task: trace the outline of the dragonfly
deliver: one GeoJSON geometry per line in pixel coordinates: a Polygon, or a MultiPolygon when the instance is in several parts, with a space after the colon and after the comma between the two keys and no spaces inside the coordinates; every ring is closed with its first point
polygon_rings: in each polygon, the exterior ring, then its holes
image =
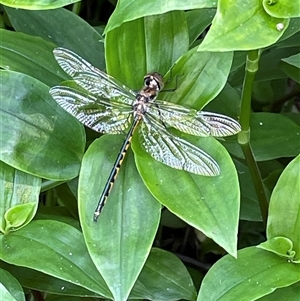
{"type": "Polygon", "coordinates": [[[241,129],[239,124],[236,120],[224,115],[187,108],[181,105],[164,101],[157,99],[158,93],[163,90],[164,84],[162,75],[157,72],[148,73],[144,78],[144,84],[141,90],[137,92],[130,89],[111,76],[93,66],[85,60],[70,50],[60,47],[53,50],[54,57],[62,69],[79,85],[80,89],[61,85],[50,88],[50,93],[54,100],[64,109],[86,126],[95,131],[105,134],[122,134],[127,133],[125,138],[94,212],[93,220],[97,221],[112,188],[135,131],[137,131],[141,145],[154,159],[173,168],[204,176],[217,176],[221,172],[218,163],[208,154],[194,145],[170,132],[168,128],[174,128],[185,133],[201,137],[213,136],[218,138],[237,134],[241,129]]]}

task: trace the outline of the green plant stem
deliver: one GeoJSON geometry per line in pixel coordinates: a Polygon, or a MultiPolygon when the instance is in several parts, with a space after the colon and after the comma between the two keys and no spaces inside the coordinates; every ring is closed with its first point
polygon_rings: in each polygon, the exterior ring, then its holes
{"type": "Polygon", "coordinates": [[[258,65],[260,56],[259,50],[253,50],[248,53],[246,65],[245,75],[243,85],[241,107],[240,123],[242,130],[238,135],[238,141],[243,151],[245,158],[247,164],[253,181],[260,207],[262,219],[265,225],[267,224],[268,201],[267,197],[265,193],[264,187],[261,175],[253,154],[250,143],[250,124],[251,102],[251,98],[253,87],[254,78],[256,73],[258,69],[258,65]]]}

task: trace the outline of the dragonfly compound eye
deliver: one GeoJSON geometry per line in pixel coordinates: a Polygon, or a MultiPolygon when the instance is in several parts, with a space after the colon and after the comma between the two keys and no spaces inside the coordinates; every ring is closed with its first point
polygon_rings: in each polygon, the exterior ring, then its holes
{"type": "Polygon", "coordinates": [[[157,72],[147,74],[144,78],[144,84],[147,88],[148,87],[152,89],[156,89],[154,90],[159,91],[163,88],[163,79],[162,75],[161,75],[157,72]]]}

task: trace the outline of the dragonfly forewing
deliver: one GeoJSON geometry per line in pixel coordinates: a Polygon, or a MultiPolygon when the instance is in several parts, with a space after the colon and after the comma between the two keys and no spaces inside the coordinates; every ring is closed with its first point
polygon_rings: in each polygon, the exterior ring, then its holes
{"type": "Polygon", "coordinates": [[[136,93],[129,89],[123,89],[122,87],[114,85],[109,85],[95,74],[87,73],[78,73],[74,78],[75,82],[89,92],[96,95],[110,99],[112,101],[116,101],[127,104],[131,106],[135,100],[136,93]]]}
{"type": "Polygon", "coordinates": [[[146,151],[156,160],[176,169],[184,170],[195,174],[207,176],[215,176],[219,174],[220,170],[218,165],[214,159],[206,153],[192,144],[173,135],[165,129],[163,125],[149,115],[145,115],[139,129],[139,137],[142,144],[146,151]]]}
{"type": "Polygon", "coordinates": [[[127,130],[132,121],[133,116],[131,107],[121,103],[115,103],[78,90],[64,86],[58,86],[50,89],[50,93],[55,100],[59,105],[85,125],[98,132],[114,134],[122,134],[127,130]]]}
{"type": "Polygon", "coordinates": [[[112,98],[116,99],[120,102],[126,103],[131,105],[135,99],[135,93],[130,89],[121,83],[117,80],[107,74],[93,66],[82,58],[68,49],[60,48],[56,48],[53,52],[56,59],[62,69],[74,79],[77,84],[91,93],[110,99],[112,98]]]}

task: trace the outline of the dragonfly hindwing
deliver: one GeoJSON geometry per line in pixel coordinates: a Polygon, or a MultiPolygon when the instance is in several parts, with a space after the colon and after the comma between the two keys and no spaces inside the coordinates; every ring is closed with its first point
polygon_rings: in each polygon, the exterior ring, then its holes
{"type": "Polygon", "coordinates": [[[140,125],[139,133],[140,141],[145,149],[154,159],[167,165],[173,168],[180,169],[200,175],[211,176],[217,176],[220,172],[219,167],[213,158],[203,151],[192,144],[171,134],[171,133],[165,130],[165,128],[150,116],[144,116],[144,122],[140,125]]]}

